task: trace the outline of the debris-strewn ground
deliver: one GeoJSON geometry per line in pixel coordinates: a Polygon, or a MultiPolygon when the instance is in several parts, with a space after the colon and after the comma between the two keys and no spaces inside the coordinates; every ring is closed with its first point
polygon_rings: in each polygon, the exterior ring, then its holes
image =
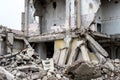
{"type": "Polygon", "coordinates": [[[44,70],[42,63],[42,61],[37,54],[35,54],[33,49],[28,48],[20,52],[8,55],[2,56],[0,58],[1,62],[0,60],[0,63],[2,67],[0,67],[1,71],[0,69],[0,80],[70,80],[64,76],[63,77],[62,70],[65,68],[62,68],[56,65],[53,65],[56,67],[52,70],[44,70]]]}
{"type": "MultiPolygon", "coordinates": [[[[101,65],[95,65],[91,63],[81,62],[77,61],[72,65],[68,67],[64,68],[59,66],[55,64],[54,65],[53,69],[44,70],[44,68],[42,64],[42,61],[37,54],[35,54],[33,49],[29,48],[28,48],[24,50],[19,52],[2,56],[0,56],[0,66],[1,64],[0,71],[0,80],[86,80],[94,78],[97,80],[96,78],[101,79],[110,80],[118,80],[120,79],[119,76],[120,76],[119,71],[119,66],[120,62],[119,60],[115,60],[114,62],[117,71],[113,72],[109,67],[101,65]]],[[[111,64],[109,63],[105,63],[109,65],[111,64]]]]}
{"type": "Polygon", "coordinates": [[[109,59],[104,63],[102,64],[97,64],[86,62],[75,61],[72,65],[65,67],[61,67],[53,63],[51,64],[49,64],[54,61],[51,58],[49,63],[49,58],[47,63],[47,59],[45,63],[49,65],[43,65],[43,60],[41,60],[39,56],[35,53],[33,49],[29,48],[27,48],[22,51],[11,54],[6,55],[2,56],[0,56],[0,66],[1,64],[0,71],[0,80],[104,80],[120,80],[120,63],[119,59],[113,60],[113,61],[109,59]]]}

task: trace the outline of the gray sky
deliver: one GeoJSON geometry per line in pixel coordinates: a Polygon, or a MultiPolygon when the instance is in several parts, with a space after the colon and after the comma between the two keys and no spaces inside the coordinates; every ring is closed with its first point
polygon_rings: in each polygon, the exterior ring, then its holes
{"type": "Polygon", "coordinates": [[[0,25],[6,26],[13,29],[17,29],[20,30],[21,28],[21,12],[25,11],[24,10],[24,0],[0,0],[0,25]]]}

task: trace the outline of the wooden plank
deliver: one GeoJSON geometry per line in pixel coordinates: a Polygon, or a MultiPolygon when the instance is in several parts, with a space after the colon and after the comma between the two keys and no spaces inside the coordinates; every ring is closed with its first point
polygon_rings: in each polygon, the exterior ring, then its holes
{"type": "Polygon", "coordinates": [[[108,57],[108,54],[97,41],[94,40],[90,35],[86,34],[86,37],[89,42],[100,52],[100,54],[106,57],[108,57]]]}

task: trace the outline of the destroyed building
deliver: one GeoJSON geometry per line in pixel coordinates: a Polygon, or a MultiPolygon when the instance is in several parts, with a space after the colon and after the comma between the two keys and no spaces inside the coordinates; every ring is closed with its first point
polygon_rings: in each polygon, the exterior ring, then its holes
{"type": "MultiPolygon", "coordinates": [[[[28,56],[27,61],[31,63],[32,59],[34,63],[33,51],[37,56],[37,60],[43,61],[40,65],[40,68],[42,63],[44,69],[40,75],[43,73],[44,77],[42,76],[40,79],[35,77],[34,79],[29,77],[29,79],[28,80],[32,79],[33,80],[119,80],[120,78],[120,41],[120,35],[119,37],[120,31],[120,15],[119,17],[120,9],[120,0],[25,0],[25,12],[22,13],[22,31],[17,31],[1,27],[0,48],[1,55],[0,59],[11,57],[25,52],[25,54],[21,56],[26,59],[26,55],[28,56]],[[54,65],[58,67],[56,69],[61,68],[55,73],[53,74],[56,76],[49,77],[45,77],[45,75],[51,75],[53,72],[54,67],[52,64],[56,64],[54,65]],[[46,73],[44,70],[49,70],[49,69],[53,71],[51,72],[46,73]],[[52,66],[48,67],[47,64],[51,64],[52,66]],[[59,73],[59,76],[54,74],[59,73]],[[45,68],[47,67],[48,69],[45,68]],[[60,69],[60,74],[59,72],[60,69]]],[[[38,69],[39,65],[36,67],[30,66],[20,68],[16,68],[20,70],[31,68],[38,69]]],[[[18,56],[15,57],[18,58],[18,56]]],[[[23,74],[19,75],[20,76],[23,74]]]]}

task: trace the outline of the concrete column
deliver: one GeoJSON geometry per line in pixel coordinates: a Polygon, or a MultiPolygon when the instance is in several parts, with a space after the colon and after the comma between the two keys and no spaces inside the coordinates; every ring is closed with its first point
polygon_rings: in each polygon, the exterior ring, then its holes
{"type": "Polygon", "coordinates": [[[13,48],[14,38],[14,34],[12,32],[8,32],[10,33],[7,33],[7,53],[12,53],[13,52],[13,48]]]}
{"type": "Polygon", "coordinates": [[[3,40],[1,34],[0,36],[0,55],[3,55],[2,50],[3,47],[2,46],[3,40]]]}
{"type": "Polygon", "coordinates": [[[111,58],[114,59],[116,58],[116,49],[118,49],[114,46],[111,46],[111,58]]]}
{"type": "Polygon", "coordinates": [[[24,33],[25,27],[25,12],[22,12],[21,15],[21,29],[24,33]]]}
{"type": "Polygon", "coordinates": [[[71,18],[70,17],[71,20],[70,25],[71,23],[71,28],[74,30],[76,27],[76,21],[75,23],[76,19],[75,21],[76,16],[75,12],[76,14],[75,10],[76,12],[75,5],[75,0],[71,0],[70,11],[71,16],[70,14],[71,18]]]}
{"type": "Polygon", "coordinates": [[[70,0],[66,0],[66,15],[65,24],[66,30],[69,30],[70,28],[70,0]]]}
{"type": "Polygon", "coordinates": [[[29,1],[30,0],[25,0],[25,22],[24,35],[27,36],[28,34],[28,17],[29,7],[29,3],[28,5],[29,1]]]}
{"type": "Polygon", "coordinates": [[[77,24],[77,28],[80,28],[81,26],[81,0],[76,0],[76,10],[77,8],[76,12],[77,10],[76,15],[77,15],[76,18],[77,24]]]}
{"type": "Polygon", "coordinates": [[[45,60],[47,57],[47,49],[45,44],[43,43],[38,43],[36,47],[36,52],[39,54],[40,58],[45,60]]]}

